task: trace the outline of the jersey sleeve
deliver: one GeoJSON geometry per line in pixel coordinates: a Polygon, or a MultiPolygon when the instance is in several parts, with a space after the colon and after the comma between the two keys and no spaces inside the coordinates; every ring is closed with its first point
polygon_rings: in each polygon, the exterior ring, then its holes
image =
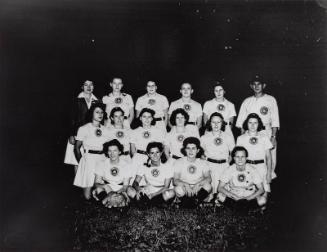
{"type": "Polygon", "coordinates": [[[230,103],[230,117],[235,117],[236,116],[236,112],[235,107],[233,103],[230,103]]]}
{"type": "Polygon", "coordinates": [[[268,137],[264,136],[263,138],[264,148],[266,150],[272,149],[273,147],[272,143],[271,142],[268,137]]]}
{"type": "Polygon", "coordinates": [[[228,183],[231,177],[230,170],[231,172],[231,167],[229,167],[225,169],[219,179],[220,181],[224,183],[228,183]]]}
{"type": "Polygon", "coordinates": [[[242,130],[243,123],[245,120],[247,115],[246,108],[247,100],[245,100],[242,104],[240,108],[240,109],[237,119],[236,123],[236,127],[241,128],[242,130]]]}
{"type": "Polygon", "coordinates": [[[209,115],[209,103],[207,100],[204,104],[203,109],[203,113],[205,113],[208,117],[209,115]]]}
{"type": "Polygon", "coordinates": [[[139,97],[136,102],[135,107],[136,110],[141,111],[142,107],[141,109],[141,102],[142,104],[141,97],[139,97]]]}
{"type": "Polygon", "coordinates": [[[278,106],[275,98],[272,97],[271,115],[271,121],[272,127],[276,127],[278,128],[280,127],[279,114],[278,106]]]}
{"type": "Polygon", "coordinates": [[[102,101],[105,105],[106,104],[110,101],[108,101],[109,97],[107,96],[103,96],[102,101]]]}
{"type": "Polygon", "coordinates": [[[172,102],[170,105],[168,112],[169,115],[173,114],[172,113],[176,108],[175,102],[172,102]]]}
{"type": "Polygon", "coordinates": [[[139,165],[136,170],[135,176],[136,175],[143,176],[144,174],[144,165],[139,165]]]}
{"type": "Polygon", "coordinates": [[[87,130],[86,127],[82,126],[83,127],[79,127],[76,138],[76,140],[81,141],[82,141],[86,138],[87,134],[87,130]]]}
{"type": "Polygon", "coordinates": [[[134,103],[132,98],[131,95],[128,94],[126,97],[127,101],[128,101],[128,105],[129,109],[132,109],[134,107],[134,103]]]}
{"type": "Polygon", "coordinates": [[[176,162],[175,160],[172,167],[174,174],[177,173],[175,174],[180,174],[182,169],[182,162],[180,160],[176,160],[176,162]]]}
{"type": "Polygon", "coordinates": [[[228,149],[230,152],[234,149],[235,145],[235,141],[233,136],[232,135],[228,135],[227,133],[227,143],[228,149]]]}
{"type": "Polygon", "coordinates": [[[167,97],[163,96],[162,103],[163,101],[162,107],[163,105],[162,109],[165,110],[169,108],[169,103],[167,97]]]}
{"type": "Polygon", "coordinates": [[[131,130],[130,133],[130,143],[132,144],[136,144],[137,140],[137,129],[133,129],[135,130],[131,130]]]}

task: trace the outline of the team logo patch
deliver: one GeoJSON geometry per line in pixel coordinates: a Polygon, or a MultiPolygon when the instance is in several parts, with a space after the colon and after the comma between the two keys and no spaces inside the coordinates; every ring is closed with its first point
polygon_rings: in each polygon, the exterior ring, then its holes
{"type": "Polygon", "coordinates": [[[191,110],[191,105],[189,104],[184,104],[184,110],[188,112],[189,111],[191,110]]]}
{"type": "Polygon", "coordinates": [[[119,172],[119,169],[116,167],[114,167],[110,169],[111,175],[113,176],[117,176],[119,172]]]}
{"type": "Polygon", "coordinates": [[[183,142],[184,138],[184,136],[183,135],[179,135],[178,137],[177,135],[177,139],[179,142],[183,142]]]}
{"type": "Polygon", "coordinates": [[[195,173],[197,168],[194,166],[192,165],[188,167],[188,172],[192,174],[194,174],[195,173]]]}
{"type": "Polygon", "coordinates": [[[257,144],[258,140],[256,137],[251,137],[249,140],[250,143],[254,145],[257,144]]]}
{"type": "Polygon", "coordinates": [[[154,99],[149,99],[148,102],[149,105],[154,105],[156,102],[156,100],[154,99]]]}
{"type": "Polygon", "coordinates": [[[99,137],[103,134],[102,133],[101,129],[96,129],[95,131],[95,135],[99,137]]]}
{"type": "Polygon", "coordinates": [[[157,169],[153,169],[152,168],[151,173],[153,177],[158,177],[160,173],[161,172],[157,169]]]}
{"type": "Polygon", "coordinates": [[[245,180],[245,175],[243,174],[239,174],[237,178],[239,182],[244,182],[245,180]]]}
{"type": "Polygon", "coordinates": [[[116,137],[119,138],[125,137],[124,136],[124,132],[122,131],[117,131],[116,133],[116,137]]]}
{"type": "Polygon", "coordinates": [[[147,139],[148,138],[150,137],[150,132],[149,131],[145,131],[143,134],[143,137],[147,139]]]}
{"type": "Polygon", "coordinates": [[[121,104],[122,102],[122,98],[120,97],[116,98],[115,99],[115,103],[117,104],[121,104]]]}
{"type": "Polygon", "coordinates": [[[267,115],[268,111],[268,108],[265,106],[264,106],[260,108],[260,113],[263,115],[267,115]]]}
{"type": "Polygon", "coordinates": [[[218,137],[214,139],[215,146],[216,145],[218,146],[221,145],[223,142],[222,138],[218,137]]]}
{"type": "Polygon", "coordinates": [[[223,104],[219,104],[217,107],[218,111],[224,111],[225,110],[225,106],[223,104]]]}

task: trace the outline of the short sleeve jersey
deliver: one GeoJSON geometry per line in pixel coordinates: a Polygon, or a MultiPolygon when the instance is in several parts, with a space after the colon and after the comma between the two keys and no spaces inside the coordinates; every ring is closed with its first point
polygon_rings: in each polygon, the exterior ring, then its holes
{"type": "Polygon", "coordinates": [[[246,119],[249,114],[251,113],[255,113],[259,115],[264,125],[269,125],[272,127],[280,127],[279,117],[279,113],[277,103],[274,97],[266,94],[265,94],[261,97],[257,98],[253,96],[246,98],[243,102],[240,109],[238,119],[237,117],[236,125],[237,127],[242,128],[243,123],[246,119]]]}
{"type": "Polygon", "coordinates": [[[194,163],[187,160],[187,156],[179,159],[174,162],[174,171],[176,174],[180,174],[180,179],[184,182],[191,184],[195,184],[199,182],[204,178],[204,174],[209,171],[209,167],[207,163],[207,161],[197,158],[194,163]]]}
{"type": "Polygon", "coordinates": [[[136,175],[143,176],[147,184],[154,186],[164,186],[165,179],[169,179],[173,177],[174,173],[173,167],[171,162],[168,161],[164,164],[160,164],[160,166],[154,166],[148,167],[145,165],[139,166],[137,170],[136,175]]]}
{"type": "Polygon", "coordinates": [[[153,96],[148,96],[150,95],[146,94],[138,98],[136,103],[135,108],[136,110],[140,111],[144,108],[148,108],[154,110],[155,112],[155,116],[156,118],[160,118],[164,117],[164,110],[168,109],[169,105],[168,100],[165,96],[157,93],[153,96]]]}
{"type": "Polygon", "coordinates": [[[111,159],[107,158],[104,160],[99,162],[96,167],[95,170],[95,174],[101,177],[104,182],[106,182],[114,184],[121,184],[125,181],[123,180],[126,179],[131,178],[133,175],[131,171],[134,170],[130,168],[130,163],[122,159],[120,159],[118,164],[111,164],[110,160],[111,159]]]}
{"type": "Polygon", "coordinates": [[[189,122],[196,122],[198,117],[202,116],[202,108],[201,104],[193,100],[190,100],[190,102],[184,102],[181,97],[180,99],[177,100],[172,102],[169,108],[168,114],[171,115],[173,111],[179,108],[181,108],[185,110],[189,115],[189,122]]]}
{"type": "Polygon", "coordinates": [[[159,142],[164,143],[165,135],[165,133],[161,130],[152,126],[151,127],[150,129],[144,129],[143,127],[139,127],[133,130],[132,129],[131,138],[131,143],[135,145],[136,149],[140,150],[145,151],[148,144],[148,143],[153,142],[159,142]]]}
{"type": "Polygon", "coordinates": [[[247,149],[249,155],[248,158],[250,160],[261,160],[261,159],[265,160],[265,152],[273,147],[272,143],[266,135],[262,133],[258,133],[257,136],[250,136],[247,131],[246,133],[238,137],[236,145],[238,146],[242,146],[247,149]]]}
{"type": "Polygon", "coordinates": [[[185,127],[185,131],[183,132],[177,132],[175,125],[171,130],[166,136],[165,141],[165,145],[169,146],[170,151],[172,155],[177,155],[175,156],[183,157],[183,155],[180,150],[183,146],[183,142],[185,138],[190,137],[195,137],[199,138],[199,134],[198,130],[195,130],[195,127],[188,127],[191,125],[186,125],[185,127]]]}
{"type": "Polygon", "coordinates": [[[216,112],[220,113],[223,117],[225,122],[229,122],[229,119],[236,116],[236,113],[234,104],[224,98],[224,101],[220,102],[218,102],[215,98],[211,100],[205,102],[203,109],[203,112],[209,117],[215,112],[216,112]]]}
{"type": "Polygon", "coordinates": [[[234,164],[223,171],[221,178],[220,176],[220,181],[224,183],[229,183],[231,187],[238,188],[246,188],[254,184],[254,185],[258,185],[262,183],[262,179],[261,179],[260,175],[254,167],[248,164],[246,164],[245,169],[246,170],[242,171],[237,170],[236,165],[234,164]]]}
{"type": "Polygon", "coordinates": [[[201,138],[201,145],[203,148],[205,152],[206,157],[207,157],[215,159],[224,159],[228,160],[229,154],[233,149],[235,145],[235,142],[233,136],[222,131],[221,131],[220,135],[215,136],[212,132],[206,132],[201,138]]]}
{"type": "Polygon", "coordinates": [[[103,144],[109,140],[110,139],[108,129],[102,125],[99,126],[101,127],[96,127],[91,124],[93,123],[87,123],[79,128],[77,133],[76,140],[83,142],[83,147],[87,150],[102,150],[103,148],[103,144]]]}
{"type": "Polygon", "coordinates": [[[130,146],[131,132],[133,132],[129,129],[123,128],[124,129],[119,129],[112,126],[110,126],[108,132],[109,130],[109,136],[110,140],[115,139],[117,139],[124,147],[124,152],[128,151],[130,150],[130,146]]]}
{"type": "Polygon", "coordinates": [[[114,96],[111,92],[108,96],[104,96],[102,99],[102,101],[105,105],[106,103],[106,111],[109,117],[111,110],[115,107],[119,107],[124,111],[124,115],[128,117],[131,109],[134,107],[134,103],[132,98],[129,94],[123,93],[122,93],[118,96],[114,96]]]}

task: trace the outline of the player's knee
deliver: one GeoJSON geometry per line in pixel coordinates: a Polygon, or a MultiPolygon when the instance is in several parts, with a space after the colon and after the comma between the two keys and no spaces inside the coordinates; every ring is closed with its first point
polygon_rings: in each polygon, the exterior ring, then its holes
{"type": "Polygon", "coordinates": [[[168,200],[173,198],[174,196],[175,198],[175,191],[173,190],[168,190],[164,192],[163,194],[163,198],[165,201],[169,201],[168,200]]]}
{"type": "Polygon", "coordinates": [[[209,194],[212,190],[212,185],[210,183],[207,183],[203,184],[202,188],[208,192],[209,194]]]}
{"type": "Polygon", "coordinates": [[[257,202],[259,206],[262,206],[266,204],[267,202],[267,197],[263,196],[258,196],[257,198],[257,202]]]}
{"type": "Polygon", "coordinates": [[[177,197],[181,197],[185,196],[185,192],[184,188],[180,186],[176,186],[174,189],[177,197]]]}
{"type": "Polygon", "coordinates": [[[129,186],[127,188],[127,192],[126,190],[128,197],[133,198],[136,196],[136,191],[133,187],[129,186]]]}
{"type": "Polygon", "coordinates": [[[217,194],[217,198],[220,202],[224,202],[226,199],[226,195],[220,192],[217,194]]]}

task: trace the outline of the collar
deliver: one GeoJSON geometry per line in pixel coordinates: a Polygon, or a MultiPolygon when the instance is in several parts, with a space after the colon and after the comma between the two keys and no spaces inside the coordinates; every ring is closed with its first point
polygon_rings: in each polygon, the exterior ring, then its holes
{"type": "MultiPolygon", "coordinates": [[[[82,92],[78,95],[78,98],[86,98],[85,94],[86,93],[82,92]]],[[[92,93],[91,96],[91,100],[97,100],[97,99],[92,93]]]]}

